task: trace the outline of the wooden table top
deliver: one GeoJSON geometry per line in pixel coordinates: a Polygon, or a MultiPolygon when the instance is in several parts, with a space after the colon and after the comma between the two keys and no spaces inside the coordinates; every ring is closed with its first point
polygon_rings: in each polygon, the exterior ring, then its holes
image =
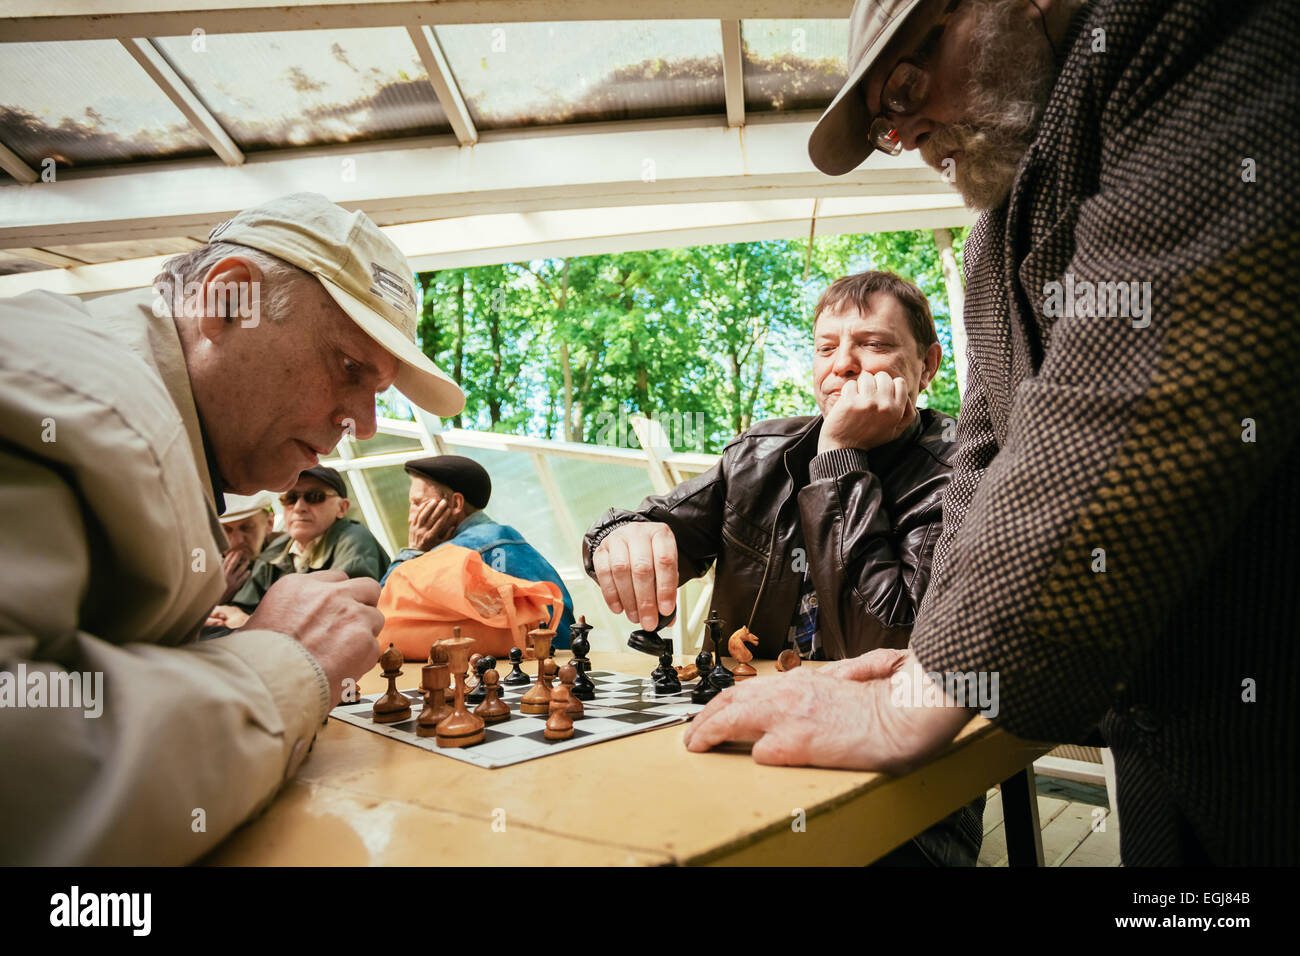
{"type": "MultiPolygon", "coordinates": [[[[593,865],[710,864],[853,865],[872,861],[1046,752],[1049,745],[1025,743],[976,717],[941,756],[903,779],[867,772],[761,766],[747,752],[690,753],[681,742],[685,723],[649,731],[492,771],[441,756],[332,719],[322,728],[309,758],[264,814],[229,837],[203,862],[242,865],[593,865]]],[[[594,668],[648,675],[655,662],[645,655],[592,653],[594,668]]],[[[363,694],[381,692],[386,685],[377,668],[360,681],[363,694]]],[[[399,687],[418,684],[419,665],[407,663],[399,687]]],[[[773,662],[754,661],[759,673],[771,673],[773,662]]]]}

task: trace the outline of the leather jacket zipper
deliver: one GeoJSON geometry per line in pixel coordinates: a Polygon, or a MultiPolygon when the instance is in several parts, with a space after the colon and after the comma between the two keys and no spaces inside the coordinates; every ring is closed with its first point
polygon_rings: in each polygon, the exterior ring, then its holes
{"type": "MultiPolygon", "coordinates": [[[[776,514],[773,519],[768,556],[762,580],[746,627],[752,630],[754,619],[766,585],[772,562],[775,557],[775,539],[782,511],[788,501],[788,496],[778,507],[776,514]]],[[[782,454],[783,467],[785,468],[792,490],[794,485],[793,478],[788,466],[788,450],[782,454]]]]}

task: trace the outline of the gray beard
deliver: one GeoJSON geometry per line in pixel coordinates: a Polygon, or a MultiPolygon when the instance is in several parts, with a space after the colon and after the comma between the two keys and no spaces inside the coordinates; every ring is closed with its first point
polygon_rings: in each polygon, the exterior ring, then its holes
{"type": "Polygon", "coordinates": [[[972,35],[974,51],[967,88],[967,121],[935,129],[919,148],[925,162],[951,179],[968,207],[981,211],[997,208],[1009,195],[1021,160],[1035,136],[1055,79],[1056,67],[1036,14],[1026,21],[1021,0],[985,0],[980,5],[972,35]],[[944,166],[945,159],[958,151],[961,155],[944,166]]]}

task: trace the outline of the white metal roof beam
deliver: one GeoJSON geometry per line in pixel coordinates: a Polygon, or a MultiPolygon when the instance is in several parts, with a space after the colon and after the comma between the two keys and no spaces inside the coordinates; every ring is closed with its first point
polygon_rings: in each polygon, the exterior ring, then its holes
{"type": "MultiPolygon", "coordinates": [[[[557,210],[526,214],[495,214],[385,227],[384,232],[398,245],[416,271],[524,261],[541,257],[579,255],[780,238],[806,239],[813,199],[796,199],[557,210]]],[[[936,228],[969,225],[975,220],[955,192],[942,195],[887,196],[821,199],[818,216],[818,235],[936,228]]],[[[148,286],[169,256],[154,257],[0,277],[0,298],[39,288],[79,295],[148,286]]]]}
{"type": "Polygon", "coordinates": [[[79,0],[3,0],[0,13],[7,20],[0,41],[39,41],[156,36],[186,36],[198,27],[211,34],[309,29],[330,29],[439,24],[611,20],[790,18],[847,18],[852,0],[638,0],[636,4],[613,5],[607,0],[346,0],[313,0],[289,5],[281,0],[97,0],[92,4],[79,0]]]}
{"type": "Polygon", "coordinates": [[[743,63],[741,41],[741,25],[739,20],[721,20],[721,27],[723,58],[723,66],[727,120],[729,128],[743,126],[745,122],[745,112],[743,78],[743,63]]]}
{"type": "Polygon", "coordinates": [[[35,183],[39,178],[38,173],[20,157],[4,145],[0,143],[0,167],[11,176],[20,183],[27,184],[35,183]]]}
{"type": "Polygon", "coordinates": [[[365,210],[382,225],[473,215],[616,206],[805,197],[932,194],[952,197],[952,188],[912,153],[896,159],[881,157],[842,177],[828,177],[813,169],[805,151],[813,120],[771,122],[755,117],[742,130],[725,128],[713,117],[698,120],[606,124],[526,135],[483,134],[474,149],[462,149],[448,136],[442,146],[415,148],[410,146],[340,147],[267,159],[256,153],[241,167],[220,167],[209,161],[155,164],[135,172],[128,167],[112,175],[64,175],[37,190],[16,186],[0,188],[0,248],[42,246],[207,234],[212,226],[238,211],[292,191],[316,191],[349,208],[365,210]],[[354,174],[349,182],[340,177],[340,163],[346,159],[354,174]]]}
{"type": "Polygon", "coordinates": [[[118,41],[186,118],[194,129],[208,144],[227,166],[243,165],[245,158],[243,153],[208,109],[148,38],[127,38],[118,41]]]}
{"type": "Polygon", "coordinates": [[[407,31],[428,74],[436,95],[461,146],[472,146],[478,141],[478,133],[437,38],[430,26],[408,26],[407,31]]]}

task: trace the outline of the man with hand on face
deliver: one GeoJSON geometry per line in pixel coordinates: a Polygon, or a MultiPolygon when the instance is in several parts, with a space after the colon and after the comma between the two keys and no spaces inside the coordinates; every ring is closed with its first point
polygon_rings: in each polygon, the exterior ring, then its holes
{"type": "Polygon", "coordinates": [[[226,589],[205,623],[205,627],[234,627],[242,625],[248,617],[241,609],[229,606],[232,598],[249,579],[255,563],[265,547],[281,536],[273,534],[275,515],[270,495],[264,492],[253,496],[225,495],[226,509],[221,518],[221,524],[228,541],[228,547],[222,557],[222,568],[226,581],[226,589]]]}
{"type": "MultiPolygon", "coordinates": [[[[700,576],[717,560],[712,603],[728,631],[745,626],[757,640],[755,655],[772,659],[789,647],[806,659],[841,660],[878,648],[905,648],[930,575],[931,554],[941,531],[941,499],[948,484],[954,420],[940,412],[916,408],[916,399],[937,373],[942,356],[928,304],[921,290],[891,273],[871,271],[839,279],[822,295],[814,313],[813,391],[820,415],[762,422],[731,441],[713,469],[664,495],[647,498],[636,511],[611,510],[586,534],[583,559],[611,609],[649,630],[674,609],[680,581],[700,576]]],[[[903,846],[883,862],[893,865],[974,865],[982,842],[982,797],[903,846]]]]}
{"type": "Polygon", "coordinates": [[[498,571],[526,581],[550,581],[559,587],[564,605],[552,647],[563,649],[569,647],[570,627],[574,621],[572,600],[560,575],[550,563],[512,527],[495,522],[485,511],[492,492],[490,476],[484,467],[469,457],[441,455],[405,462],[404,469],[411,477],[408,520],[409,545],[399,552],[381,579],[381,585],[403,561],[419,557],[445,543],[478,551],[489,566],[498,571]]]}
{"type": "Polygon", "coordinates": [[[857,0],[851,17],[849,79],[811,134],[810,157],[823,172],[842,175],[875,153],[916,149],[983,213],[964,245],[969,373],[932,583],[907,651],[880,650],[812,672],[753,679],[716,697],[685,732],[688,748],[699,752],[726,740],[752,741],[756,761],[903,772],[924,762],[950,742],[975,711],[945,689],[961,674],[998,678],[995,722],[1025,740],[1108,744],[1116,761],[1122,859],[1126,865],[1293,864],[1300,862],[1297,660],[1300,505],[1294,478],[1300,471],[1300,344],[1296,117],[1300,115],[1300,22],[1294,4],[1223,0],[857,0]]]}
{"type": "Polygon", "coordinates": [[[364,213],[346,211],[317,194],[295,194],[246,210],[214,229],[207,244],[168,262],[155,287],[91,300],[38,291],[0,302],[0,562],[0,673],[11,690],[20,676],[95,694],[98,711],[46,699],[47,706],[1,707],[0,860],[10,864],[183,864],[199,858],[270,800],[303,762],[328,712],[378,659],[379,583],[332,570],[286,576],[269,589],[244,628],[201,642],[196,634],[227,584],[222,569],[224,495],[287,490],[348,432],[364,440],[375,434],[375,395],[394,384],[414,403],[438,415],[456,415],[464,395],[413,343],[418,311],[410,268],[401,252],[364,213]]]}
{"type": "Polygon", "coordinates": [[[286,522],[286,535],[263,553],[253,568],[249,579],[235,595],[231,603],[245,612],[251,612],[274,583],[286,575],[331,569],[341,571],[350,578],[367,577],[379,580],[388,564],[387,554],[371,532],[362,524],[346,517],[350,507],[346,484],[338,470],[319,465],[303,471],[292,489],[280,496],[286,522]]]}

